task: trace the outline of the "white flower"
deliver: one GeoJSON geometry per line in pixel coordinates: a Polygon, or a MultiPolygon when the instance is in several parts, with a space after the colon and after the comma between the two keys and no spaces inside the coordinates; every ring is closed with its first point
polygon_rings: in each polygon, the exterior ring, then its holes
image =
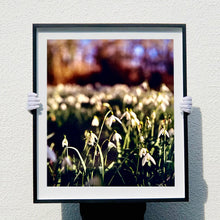
{"type": "Polygon", "coordinates": [[[79,109],[81,108],[81,103],[77,102],[75,105],[76,108],[79,109]]]}
{"type": "Polygon", "coordinates": [[[56,162],[57,158],[55,153],[51,148],[47,146],[47,158],[53,162],[56,162]]]}
{"type": "Polygon", "coordinates": [[[66,102],[70,105],[73,105],[75,102],[75,97],[71,96],[69,96],[66,98],[66,102]]]}
{"type": "Polygon", "coordinates": [[[116,145],[113,143],[109,141],[107,151],[108,149],[108,153],[112,148],[116,148],[117,149],[116,145]]]}
{"type": "Polygon", "coordinates": [[[142,148],[139,153],[140,158],[142,158],[142,156],[145,156],[147,152],[147,149],[146,148],[142,148]]]}
{"type": "Polygon", "coordinates": [[[93,105],[98,101],[99,101],[98,97],[99,96],[95,95],[91,97],[90,100],[90,104],[93,105]]]}
{"type": "Polygon", "coordinates": [[[66,165],[70,167],[72,167],[72,163],[70,157],[65,157],[62,162],[61,167],[61,171],[64,171],[64,169],[66,165]]]}
{"type": "Polygon", "coordinates": [[[170,137],[168,132],[163,128],[162,128],[159,133],[158,136],[159,138],[162,134],[164,136],[165,135],[169,138],[170,137]]]}
{"type": "Polygon", "coordinates": [[[147,90],[148,88],[149,87],[147,82],[146,81],[142,83],[141,86],[144,90],[147,90]]]}
{"type": "Polygon", "coordinates": [[[144,157],[143,158],[142,161],[142,165],[143,167],[146,163],[147,162],[151,161],[155,166],[156,164],[156,163],[153,157],[148,153],[146,148],[142,148],[139,153],[140,158],[144,157]]]}
{"type": "Polygon", "coordinates": [[[140,142],[143,143],[144,141],[144,137],[142,136],[140,136],[140,142]]]}
{"type": "Polygon", "coordinates": [[[165,113],[167,106],[169,106],[169,98],[170,100],[169,96],[163,93],[159,93],[158,97],[157,98],[157,102],[160,106],[163,112],[164,111],[165,113]]]}
{"type": "Polygon", "coordinates": [[[60,107],[64,112],[67,108],[67,105],[64,103],[62,103],[60,107]]]}
{"type": "Polygon", "coordinates": [[[150,122],[148,115],[146,121],[147,128],[151,128],[151,120],[150,122]]]}
{"type": "Polygon", "coordinates": [[[120,134],[116,132],[113,136],[112,140],[115,141],[117,142],[115,143],[120,143],[120,141],[122,138],[120,134]]]}
{"type": "Polygon", "coordinates": [[[156,117],[156,112],[154,110],[151,115],[152,119],[154,120],[156,117]]]}
{"type": "Polygon", "coordinates": [[[137,118],[137,116],[131,109],[130,114],[132,118],[137,118]]]}
{"type": "Polygon", "coordinates": [[[97,137],[93,132],[91,132],[87,134],[86,133],[86,137],[88,141],[88,144],[93,146],[98,138],[97,137]]]}
{"type": "Polygon", "coordinates": [[[142,93],[142,89],[140,88],[136,88],[136,92],[137,96],[140,96],[142,93]]]}
{"type": "Polygon", "coordinates": [[[111,124],[117,121],[121,124],[122,124],[122,123],[119,118],[118,118],[112,114],[106,121],[106,124],[110,127],[113,125],[111,124]]]}
{"type": "Polygon", "coordinates": [[[62,92],[64,89],[64,85],[62,84],[58,84],[56,88],[58,92],[62,92]]]}
{"type": "Polygon", "coordinates": [[[141,111],[142,111],[143,107],[143,103],[141,102],[140,101],[137,107],[138,110],[141,111]]]}
{"type": "Polygon", "coordinates": [[[62,142],[62,147],[68,147],[68,140],[66,139],[66,135],[64,135],[64,138],[62,142]]]}
{"type": "Polygon", "coordinates": [[[132,127],[135,127],[140,125],[140,122],[136,115],[133,111],[130,111],[131,119],[131,123],[132,127]]]}
{"type": "Polygon", "coordinates": [[[92,121],[91,125],[97,127],[99,126],[99,120],[97,116],[94,116],[92,121]]]}
{"type": "Polygon", "coordinates": [[[132,127],[135,127],[140,125],[140,123],[139,119],[135,118],[133,118],[132,117],[131,122],[132,127]]]}
{"type": "Polygon", "coordinates": [[[174,129],[172,127],[168,132],[169,136],[174,136],[174,129]]]}
{"type": "Polygon", "coordinates": [[[77,97],[78,102],[81,103],[89,103],[90,100],[89,97],[88,97],[83,94],[78,94],[77,97]]]}
{"type": "Polygon", "coordinates": [[[59,94],[55,94],[54,99],[55,97],[55,101],[58,103],[60,103],[64,100],[63,99],[59,94]]]}
{"type": "Polygon", "coordinates": [[[128,95],[129,94],[126,94],[123,99],[123,102],[127,104],[132,104],[133,99],[132,96],[128,95]]]}
{"type": "Polygon", "coordinates": [[[170,92],[169,88],[164,84],[163,83],[160,89],[160,91],[165,92],[170,92]]]}
{"type": "Polygon", "coordinates": [[[148,153],[147,153],[142,160],[142,165],[143,167],[146,163],[147,162],[151,161],[155,166],[156,164],[156,163],[153,157],[148,153]]]}
{"type": "Polygon", "coordinates": [[[133,104],[137,104],[138,101],[136,96],[133,96],[132,100],[133,104]]]}
{"type": "Polygon", "coordinates": [[[129,112],[127,111],[129,110],[126,110],[121,117],[122,120],[125,116],[126,120],[130,120],[131,118],[131,116],[129,112]]]}

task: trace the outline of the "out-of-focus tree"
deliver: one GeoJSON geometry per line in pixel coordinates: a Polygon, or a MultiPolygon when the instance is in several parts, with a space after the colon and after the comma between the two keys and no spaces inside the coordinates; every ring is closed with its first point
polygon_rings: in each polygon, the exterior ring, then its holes
{"type": "Polygon", "coordinates": [[[173,91],[173,40],[50,40],[48,43],[48,84],[56,85],[60,83],[75,83],[83,85],[90,83],[94,84],[98,82],[102,84],[113,85],[117,83],[124,83],[128,85],[137,85],[147,80],[152,88],[159,89],[161,83],[165,83],[173,91]]]}

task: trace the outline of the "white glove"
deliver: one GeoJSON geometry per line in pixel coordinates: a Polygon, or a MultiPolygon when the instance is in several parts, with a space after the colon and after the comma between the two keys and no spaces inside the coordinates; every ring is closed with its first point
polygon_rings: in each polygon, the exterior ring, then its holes
{"type": "Polygon", "coordinates": [[[192,97],[188,96],[184,96],[186,97],[183,97],[181,104],[180,102],[180,107],[181,111],[185,112],[189,114],[192,112],[192,97]]]}
{"type": "Polygon", "coordinates": [[[37,95],[36,93],[32,93],[28,94],[27,106],[27,110],[29,111],[34,110],[40,107],[40,100],[37,95]]]}

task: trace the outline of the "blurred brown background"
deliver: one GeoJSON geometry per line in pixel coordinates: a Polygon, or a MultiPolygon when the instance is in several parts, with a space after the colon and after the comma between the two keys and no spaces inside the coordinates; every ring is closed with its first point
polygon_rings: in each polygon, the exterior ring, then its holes
{"type": "Polygon", "coordinates": [[[166,39],[168,40],[48,40],[48,85],[54,85],[72,83],[82,85],[90,84],[97,85],[97,83],[105,85],[113,85],[117,83],[123,83],[129,85],[137,85],[147,80],[151,88],[158,90],[161,84],[164,83],[173,91],[173,40],[166,39]]]}

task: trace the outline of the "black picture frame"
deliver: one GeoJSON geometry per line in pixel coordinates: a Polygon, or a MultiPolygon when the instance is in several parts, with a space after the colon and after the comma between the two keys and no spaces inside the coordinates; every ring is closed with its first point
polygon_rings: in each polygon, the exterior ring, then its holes
{"type": "MultiPolygon", "coordinates": [[[[42,152],[42,148],[40,148],[41,140],[44,139],[46,134],[42,138],[42,124],[41,117],[45,116],[46,109],[45,100],[47,100],[47,95],[42,88],[42,83],[45,76],[41,78],[41,65],[45,69],[46,62],[45,57],[41,57],[41,48],[46,48],[45,39],[50,39],[52,35],[50,34],[65,33],[69,33],[73,34],[77,32],[83,33],[111,33],[118,32],[123,34],[123,32],[138,33],[138,36],[152,31],[157,33],[174,34],[180,41],[175,39],[177,42],[178,47],[173,49],[178,51],[178,55],[181,55],[180,65],[178,69],[181,73],[181,80],[178,84],[181,88],[174,102],[176,104],[181,101],[180,98],[187,95],[186,50],[186,24],[131,24],[33,24],[33,92],[39,94],[41,101],[43,100],[42,107],[33,113],[33,197],[34,203],[38,203],[89,202],[119,202],[123,201],[142,202],[184,202],[189,201],[188,161],[188,140],[187,113],[181,113],[179,117],[182,121],[181,131],[179,135],[181,140],[178,140],[183,149],[182,150],[183,155],[180,169],[183,173],[178,183],[175,182],[175,186],[181,181],[181,193],[177,195],[175,193],[171,196],[166,196],[166,192],[162,197],[158,196],[148,196],[148,192],[146,189],[146,195],[140,197],[140,193],[138,196],[134,196],[134,192],[139,190],[141,187],[128,187],[126,197],[124,192],[120,197],[121,190],[115,191],[111,197],[111,188],[106,189],[109,190],[106,196],[94,196],[96,192],[86,197],[81,191],[76,197],[72,196],[68,196],[68,188],[64,195],[61,191],[59,195],[59,189],[63,189],[65,187],[48,187],[40,176],[41,169],[43,168],[38,165],[41,163],[42,155],[46,156],[46,146],[43,155],[42,152]],[[42,33],[44,35],[42,41],[41,37],[42,33]],[[42,185],[46,187],[42,190],[42,185]],[[49,37],[45,36],[49,33],[49,37]],[[55,193],[52,189],[56,189],[55,193]],[[47,195],[47,190],[50,191],[47,195]],[[114,195],[119,194],[118,197],[114,195]]],[[[78,189],[85,188],[88,190],[95,191],[99,189],[99,187],[75,187],[78,189]]],[[[164,187],[167,189],[171,189],[173,187],[164,187]]],[[[174,72],[174,78],[178,74],[174,72]]],[[[69,187],[69,189],[74,189],[74,187],[69,187]]],[[[176,89],[176,86],[174,81],[174,86],[176,89]]],[[[154,187],[154,189],[161,187],[154,187]]]]}

